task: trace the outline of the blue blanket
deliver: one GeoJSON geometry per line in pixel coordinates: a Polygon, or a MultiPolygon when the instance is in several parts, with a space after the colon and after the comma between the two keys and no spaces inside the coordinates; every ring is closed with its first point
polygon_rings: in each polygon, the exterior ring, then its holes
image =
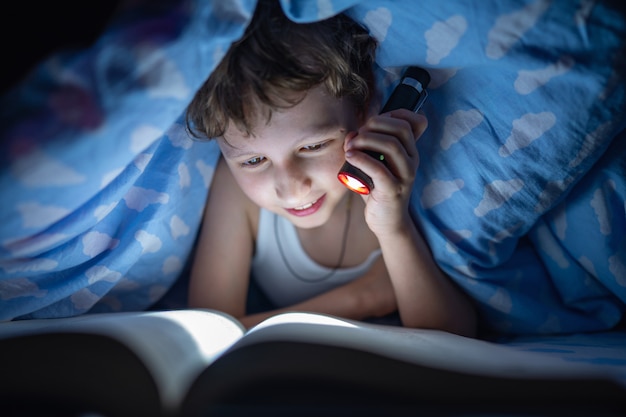
{"type": "MultiPolygon", "coordinates": [[[[404,66],[417,65],[428,69],[432,78],[425,110],[430,126],[420,141],[421,163],[412,198],[412,211],[440,267],[476,300],[485,323],[493,330],[515,334],[593,331],[612,328],[626,311],[626,15],[610,2],[527,0],[446,1],[332,0],[321,2],[281,0],[289,16],[299,22],[315,21],[344,11],[365,26],[380,41],[376,71],[382,96],[389,94],[404,66]]],[[[198,143],[187,136],[182,121],[184,109],[231,43],[242,35],[257,1],[221,2],[187,0],[156,5],[152,2],[129,2],[91,48],[52,55],[1,99],[0,190],[0,320],[70,316],[90,312],[142,310],[159,300],[177,280],[192,250],[219,151],[214,143],[198,143]]]]}

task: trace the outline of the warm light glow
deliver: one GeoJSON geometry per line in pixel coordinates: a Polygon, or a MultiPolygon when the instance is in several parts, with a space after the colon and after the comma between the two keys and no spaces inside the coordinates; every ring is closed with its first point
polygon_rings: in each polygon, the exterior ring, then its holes
{"type": "Polygon", "coordinates": [[[349,175],[343,172],[338,174],[338,178],[345,186],[351,190],[360,194],[365,195],[369,194],[370,190],[362,181],[355,177],[349,175]]]}
{"type": "MultiPolygon", "coordinates": [[[[170,321],[176,323],[178,329],[182,329],[190,336],[186,336],[187,340],[195,342],[198,350],[204,357],[211,361],[217,357],[239,339],[243,334],[243,330],[237,326],[233,326],[233,319],[229,316],[218,311],[211,311],[211,314],[207,314],[203,309],[187,309],[189,310],[170,311],[163,315],[162,319],[164,322],[161,326],[167,326],[166,321],[170,321]]],[[[153,315],[158,316],[157,312],[153,315]]]]}
{"type": "Polygon", "coordinates": [[[312,324],[351,328],[359,327],[354,322],[329,315],[306,312],[289,312],[287,313],[278,314],[265,320],[248,331],[250,333],[258,330],[262,328],[268,327],[279,324],[285,324],[289,323],[294,324],[312,324]]]}

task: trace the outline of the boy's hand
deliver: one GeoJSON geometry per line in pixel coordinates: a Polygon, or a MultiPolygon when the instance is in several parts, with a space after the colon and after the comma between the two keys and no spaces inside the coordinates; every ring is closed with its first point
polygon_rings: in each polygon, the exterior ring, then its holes
{"type": "Polygon", "coordinates": [[[345,142],[346,160],[370,176],[376,185],[369,195],[363,196],[366,202],[365,216],[369,227],[379,238],[402,229],[406,230],[407,222],[411,222],[408,209],[409,201],[417,169],[419,165],[419,157],[416,142],[426,129],[428,124],[426,117],[404,109],[398,109],[384,114],[371,117],[359,130],[348,135],[345,142]],[[386,163],[380,162],[362,150],[370,150],[384,155],[386,163]]]}

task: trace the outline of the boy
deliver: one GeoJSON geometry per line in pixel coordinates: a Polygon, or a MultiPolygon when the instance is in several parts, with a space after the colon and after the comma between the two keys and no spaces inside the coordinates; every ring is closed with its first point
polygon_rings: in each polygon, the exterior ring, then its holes
{"type": "Polygon", "coordinates": [[[218,309],[239,318],[247,328],[269,316],[287,310],[313,311],[359,320],[385,316],[397,310],[404,326],[440,329],[474,337],[477,317],[469,300],[437,266],[409,214],[409,199],[419,159],[415,142],[427,127],[426,118],[404,109],[376,116],[378,104],[369,92],[374,91],[372,68],[376,43],[359,25],[342,15],[311,24],[296,24],[285,17],[278,1],[260,1],[243,38],[235,42],[188,107],[188,129],[197,137],[216,138],[222,154],[211,188],[192,271],[189,292],[189,306],[218,309]],[[348,191],[336,177],[345,160],[369,174],[376,186],[367,197],[348,191]],[[277,309],[251,314],[245,310],[251,274],[277,309]],[[362,151],[367,149],[385,153],[388,168],[362,151]]]}

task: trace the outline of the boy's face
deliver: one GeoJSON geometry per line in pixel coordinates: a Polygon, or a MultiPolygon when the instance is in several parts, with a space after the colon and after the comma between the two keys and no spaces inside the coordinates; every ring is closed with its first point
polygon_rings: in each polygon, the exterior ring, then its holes
{"type": "Polygon", "coordinates": [[[285,217],[298,227],[309,228],[320,226],[328,220],[333,210],[348,191],[337,179],[337,174],[344,162],[343,140],[349,131],[358,129],[359,121],[354,106],[347,100],[338,100],[328,95],[322,87],[315,87],[296,106],[273,113],[269,124],[263,119],[253,125],[254,136],[247,136],[231,124],[223,137],[218,142],[223,155],[235,179],[245,194],[259,206],[285,217]]]}

